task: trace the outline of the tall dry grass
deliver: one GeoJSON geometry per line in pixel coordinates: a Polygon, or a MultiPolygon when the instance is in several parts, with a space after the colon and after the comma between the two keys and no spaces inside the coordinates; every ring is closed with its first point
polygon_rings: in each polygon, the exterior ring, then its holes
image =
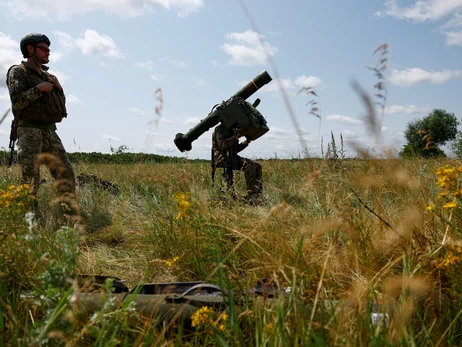
{"type": "MultiPolygon", "coordinates": [[[[50,272],[70,255],[63,251],[63,239],[56,239],[56,230],[67,223],[73,232],[66,237],[76,242],[75,263],[68,269],[61,269],[62,273],[95,274],[120,277],[131,287],[139,283],[185,281],[223,282],[230,288],[251,288],[257,278],[271,278],[282,288],[292,287],[290,297],[282,295],[280,305],[240,318],[248,323],[248,327],[240,332],[244,341],[264,345],[322,342],[329,345],[399,344],[403,343],[457,345],[461,329],[460,313],[461,259],[460,236],[461,228],[459,200],[455,207],[445,208],[446,198],[437,182],[436,170],[446,164],[458,167],[459,163],[449,159],[433,160],[354,159],[337,161],[333,166],[328,159],[306,159],[302,160],[269,160],[263,162],[265,198],[260,206],[252,206],[224,198],[217,188],[212,189],[208,165],[201,163],[134,165],[76,165],[76,174],[92,172],[118,186],[120,194],[114,195],[95,185],[78,186],[77,195],[81,218],[78,223],[62,217],[49,202],[54,193],[52,179],[44,172],[45,180],[40,189],[39,203],[42,207],[38,224],[3,230],[1,251],[3,332],[8,341],[28,331],[33,323],[47,316],[34,316],[34,311],[22,312],[21,292],[43,286],[43,280],[36,275],[50,272]],[[390,315],[388,326],[373,325],[370,318],[378,305],[390,315]],[[334,309],[328,310],[325,303],[339,300],[334,309]],[[29,243],[31,231],[35,235],[33,248],[29,243]],[[13,292],[14,304],[7,295],[13,292]]],[[[68,332],[61,340],[76,344],[75,336],[84,336],[88,344],[94,337],[86,328],[91,321],[73,321],[72,331],[80,329],[79,334],[68,332]]],[[[148,334],[154,334],[142,319],[123,323],[138,330],[141,335],[125,337],[140,344],[148,334]]],[[[17,184],[19,172],[2,168],[2,187],[17,184]]],[[[161,339],[162,343],[186,344],[174,334],[161,339]]],[[[237,194],[245,195],[245,181],[236,177],[237,194]]],[[[233,344],[238,334],[230,328],[227,341],[233,344]]],[[[207,334],[209,343],[220,344],[219,340],[207,334]]]]}

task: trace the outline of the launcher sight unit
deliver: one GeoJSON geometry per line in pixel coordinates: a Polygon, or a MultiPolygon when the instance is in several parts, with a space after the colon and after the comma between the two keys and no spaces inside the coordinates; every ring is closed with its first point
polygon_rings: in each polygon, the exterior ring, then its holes
{"type": "Polygon", "coordinates": [[[256,108],[260,102],[259,98],[252,104],[244,100],[252,95],[263,86],[272,80],[271,76],[264,70],[239,91],[230,98],[213,108],[211,112],[194,127],[189,130],[186,134],[179,133],[175,135],[174,143],[181,152],[192,150],[192,142],[194,141],[205,132],[219,123],[223,126],[224,132],[231,136],[238,133],[246,137],[247,141],[253,141],[265,134],[269,129],[266,124],[266,120],[256,108]]]}

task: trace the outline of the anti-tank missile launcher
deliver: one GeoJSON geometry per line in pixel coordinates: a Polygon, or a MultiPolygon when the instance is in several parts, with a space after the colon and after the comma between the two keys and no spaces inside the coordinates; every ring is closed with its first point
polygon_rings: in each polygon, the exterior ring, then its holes
{"type": "Polygon", "coordinates": [[[175,135],[174,143],[181,152],[192,150],[192,143],[205,132],[219,123],[223,126],[224,132],[231,136],[238,133],[246,137],[247,141],[253,141],[265,134],[269,130],[265,119],[256,108],[261,100],[257,99],[252,105],[245,100],[252,95],[263,86],[271,81],[272,79],[266,70],[264,70],[239,91],[226,101],[218,105],[203,119],[194,127],[189,130],[186,134],[179,133],[175,135]]]}

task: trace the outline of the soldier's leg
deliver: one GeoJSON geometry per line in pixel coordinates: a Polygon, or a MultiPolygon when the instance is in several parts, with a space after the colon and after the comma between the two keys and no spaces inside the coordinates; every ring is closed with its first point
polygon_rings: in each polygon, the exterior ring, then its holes
{"type": "Polygon", "coordinates": [[[36,199],[40,181],[39,166],[36,167],[37,159],[42,150],[42,133],[41,129],[26,127],[18,127],[18,157],[22,173],[22,184],[29,184],[32,189],[32,194],[36,199]]]}
{"type": "Polygon", "coordinates": [[[244,159],[243,169],[246,182],[248,195],[251,196],[262,195],[262,180],[261,182],[262,174],[262,169],[261,164],[258,163],[249,159],[244,159]]]}
{"type": "Polygon", "coordinates": [[[262,176],[262,165],[256,162],[256,170],[255,168],[256,175],[255,173],[256,181],[256,188],[257,194],[261,195],[263,193],[262,176]]]}
{"type": "Polygon", "coordinates": [[[59,137],[55,131],[47,129],[45,138],[44,143],[43,152],[49,153],[57,157],[59,161],[58,165],[50,170],[51,174],[55,178],[57,185],[57,190],[60,195],[67,193],[75,194],[76,187],[74,170],[62,143],[59,137]]]}

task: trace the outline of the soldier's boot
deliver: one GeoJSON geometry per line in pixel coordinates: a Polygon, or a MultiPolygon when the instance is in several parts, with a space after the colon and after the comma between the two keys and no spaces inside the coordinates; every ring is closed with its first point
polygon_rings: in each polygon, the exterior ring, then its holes
{"type": "Polygon", "coordinates": [[[245,170],[244,174],[246,182],[247,190],[247,194],[245,198],[248,202],[254,205],[261,203],[262,191],[262,180],[261,182],[262,174],[262,168],[260,164],[256,162],[248,161],[245,170]]]}

